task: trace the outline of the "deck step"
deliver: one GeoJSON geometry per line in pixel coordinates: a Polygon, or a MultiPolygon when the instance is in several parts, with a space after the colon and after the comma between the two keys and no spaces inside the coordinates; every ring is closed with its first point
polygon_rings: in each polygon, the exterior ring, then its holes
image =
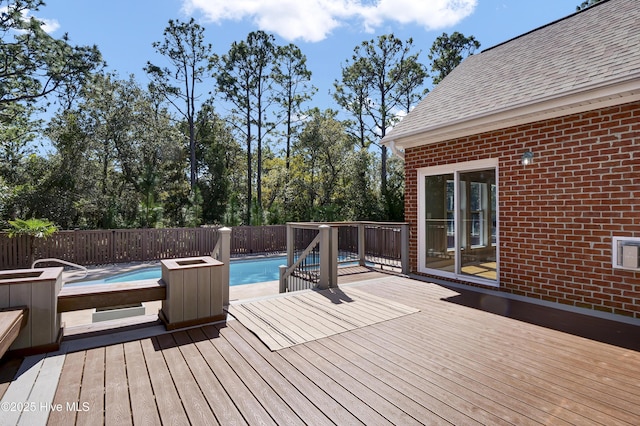
{"type": "Polygon", "coordinates": [[[9,308],[0,310],[0,358],[4,355],[18,336],[20,331],[26,324],[28,308],[9,308]]]}

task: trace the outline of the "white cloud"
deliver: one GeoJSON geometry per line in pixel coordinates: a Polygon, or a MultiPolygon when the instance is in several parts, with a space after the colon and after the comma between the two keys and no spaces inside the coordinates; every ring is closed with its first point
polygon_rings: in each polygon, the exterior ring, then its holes
{"type": "MultiPolygon", "coordinates": [[[[42,28],[46,33],[50,34],[60,28],[60,24],[57,20],[53,19],[40,18],[36,17],[42,24],[42,28]]],[[[21,14],[21,19],[24,21],[28,21],[32,17],[30,9],[24,9],[21,14]]],[[[5,14],[8,12],[8,8],[6,6],[0,8],[0,13],[5,14]]]]}
{"type": "Polygon", "coordinates": [[[59,22],[58,21],[54,19],[50,19],[40,18],[40,20],[43,24],[42,28],[46,33],[50,34],[57,30],[60,26],[59,22]]]}
{"type": "Polygon", "coordinates": [[[416,24],[431,30],[452,26],[473,12],[477,0],[349,0],[228,0],[183,0],[184,9],[187,15],[199,10],[211,22],[220,22],[226,20],[236,20],[251,19],[259,29],[275,33],[288,40],[300,39],[306,41],[314,42],[324,40],[336,27],[357,22],[366,31],[370,32],[387,22],[397,22],[403,24],[416,24]]]}

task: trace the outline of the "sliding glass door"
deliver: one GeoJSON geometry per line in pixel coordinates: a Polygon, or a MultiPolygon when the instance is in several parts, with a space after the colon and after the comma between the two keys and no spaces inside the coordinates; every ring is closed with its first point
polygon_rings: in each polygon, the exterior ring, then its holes
{"type": "Polygon", "coordinates": [[[496,197],[495,170],[484,170],[472,172],[459,173],[459,192],[460,196],[459,213],[460,244],[459,249],[460,268],[459,273],[476,277],[497,280],[496,272],[497,268],[496,241],[496,197]]]}
{"type": "Polygon", "coordinates": [[[474,168],[485,164],[476,162],[457,165],[449,171],[444,167],[422,169],[419,174],[421,195],[419,209],[419,269],[424,272],[474,281],[490,281],[496,284],[498,279],[497,226],[497,187],[495,166],[479,168],[474,168]]]}

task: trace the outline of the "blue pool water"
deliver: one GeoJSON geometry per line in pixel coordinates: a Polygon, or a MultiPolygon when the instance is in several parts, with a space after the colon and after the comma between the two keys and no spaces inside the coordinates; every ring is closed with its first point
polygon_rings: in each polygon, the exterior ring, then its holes
{"type": "MultiPolygon", "coordinates": [[[[278,280],[279,278],[279,265],[286,265],[286,256],[273,257],[247,260],[234,260],[230,262],[230,286],[278,280]]],[[[161,278],[161,266],[154,266],[136,271],[115,275],[102,280],[87,281],[65,284],[68,286],[125,282],[137,280],[153,279],[157,279],[161,278]]]]}

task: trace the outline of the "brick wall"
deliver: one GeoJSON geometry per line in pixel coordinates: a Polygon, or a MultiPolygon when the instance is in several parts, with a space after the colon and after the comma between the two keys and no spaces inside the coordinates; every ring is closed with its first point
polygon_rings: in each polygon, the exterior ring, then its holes
{"type": "Polygon", "coordinates": [[[499,228],[500,290],[523,296],[640,318],[640,273],[613,269],[611,263],[612,236],[627,236],[640,237],[640,102],[568,116],[446,142],[407,149],[405,166],[406,174],[405,219],[413,225],[410,246],[411,269],[417,271],[417,168],[489,158],[499,158],[499,228]],[[527,149],[535,153],[534,164],[525,167],[520,164],[521,156],[527,149]]]}

